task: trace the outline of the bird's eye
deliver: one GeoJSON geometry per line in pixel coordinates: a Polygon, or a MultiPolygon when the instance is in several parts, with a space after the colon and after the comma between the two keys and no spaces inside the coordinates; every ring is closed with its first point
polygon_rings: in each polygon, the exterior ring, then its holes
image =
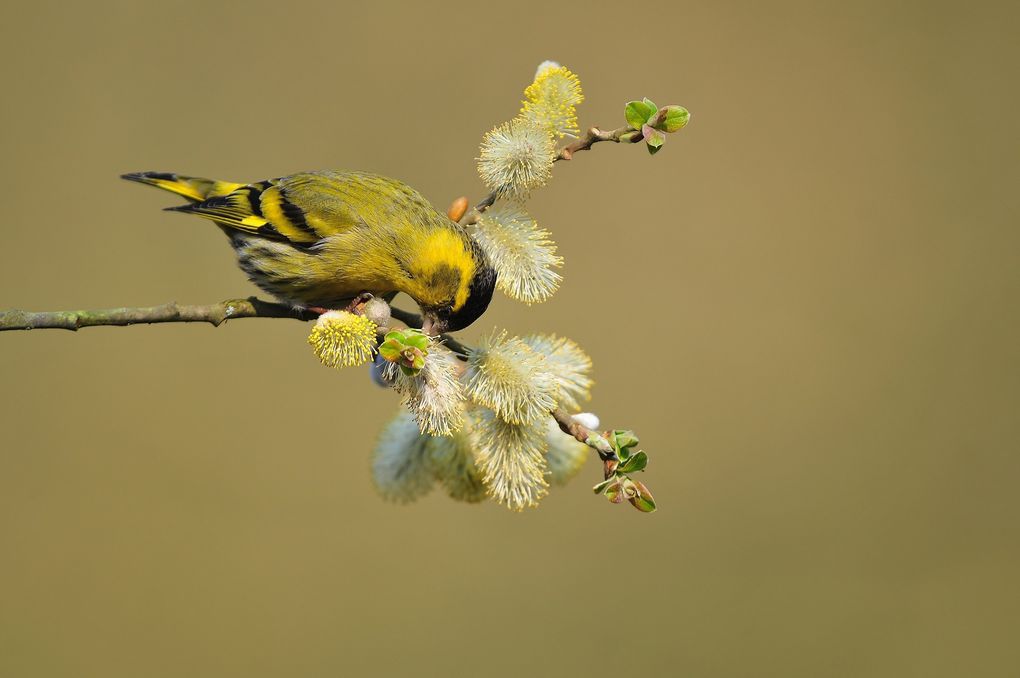
{"type": "Polygon", "coordinates": [[[449,318],[452,314],[452,307],[448,306],[444,306],[439,308],[437,312],[437,316],[444,318],[449,318]]]}

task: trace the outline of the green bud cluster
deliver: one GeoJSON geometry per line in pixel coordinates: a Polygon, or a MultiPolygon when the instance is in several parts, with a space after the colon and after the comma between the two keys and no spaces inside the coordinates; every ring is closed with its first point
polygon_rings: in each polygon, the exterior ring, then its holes
{"type": "Polygon", "coordinates": [[[605,460],[607,479],[593,487],[595,494],[603,494],[613,503],[621,503],[626,499],[638,510],[646,513],[656,511],[656,505],[653,497],[645,484],[631,478],[630,474],[643,471],[647,465],[648,459],[646,452],[633,450],[637,445],[639,440],[632,430],[613,430],[602,434],[612,448],[616,458],[605,460]]]}
{"type": "Polygon", "coordinates": [[[429,338],[424,332],[418,329],[407,328],[388,332],[379,348],[379,353],[382,358],[399,366],[404,374],[408,376],[413,376],[419,373],[425,366],[425,359],[428,354],[429,338]]]}
{"type": "Polygon", "coordinates": [[[628,134],[628,141],[636,142],[640,139],[644,140],[650,154],[655,154],[660,150],[665,140],[665,134],[675,132],[687,125],[691,114],[684,107],[675,105],[658,108],[655,103],[645,97],[642,101],[630,101],[625,108],[625,115],[628,125],[635,131],[628,134]]]}

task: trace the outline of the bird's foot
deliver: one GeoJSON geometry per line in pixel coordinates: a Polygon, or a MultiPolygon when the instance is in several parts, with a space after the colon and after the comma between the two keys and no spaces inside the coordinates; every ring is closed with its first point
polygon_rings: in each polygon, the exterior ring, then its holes
{"type": "Polygon", "coordinates": [[[362,292],[351,300],[347,306],[341,309],[334,309],[318,306],[310,306],[306,307],[307,311],[321,316],[323,314],[335,310],[344,310],[350,312],[357,312],[366,303],[375,296],[368,292],[362,292]]]}
{"type": "Polygon", "coordinates": [[[371,293],[366,291],[361,293],[353,299],[347,307],[346,310],[350,312],[355,312],[375,296],[371,293]]]}

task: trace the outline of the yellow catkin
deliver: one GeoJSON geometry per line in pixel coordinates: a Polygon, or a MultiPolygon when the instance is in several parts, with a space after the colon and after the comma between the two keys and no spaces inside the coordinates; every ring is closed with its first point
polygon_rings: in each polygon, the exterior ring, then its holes
{"type": "Polygon", "coordinates": [[[540,68],[533,83],[525,90],[525,98],[521,112],[521,116],[540,125],[556,138],[579,133],[576,111],[576,106],[583,102],[584,98],[578,76],[565,67],[551,63],[540,68]]]}
{"type": "Polygon", "coordinates": [[[370,319],[345,311],[330,311],[321,315],[315,324],[308,338],[308,342],[312,347],[316,355],[324,365],[335,368],[347,367],[365,364],[371,360],[375,349],[377,326],[370,319]]]}

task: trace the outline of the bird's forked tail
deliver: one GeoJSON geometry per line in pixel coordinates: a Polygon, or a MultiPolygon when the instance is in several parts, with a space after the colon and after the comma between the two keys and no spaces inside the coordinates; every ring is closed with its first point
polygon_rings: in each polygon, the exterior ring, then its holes
{"type": "Polygon", "coordinates": [[[182,196],[190,201],[197,202],[231,193],[244,185],[238,183],[219,181],[198,177],[192,177],[166,172],[138,172],[121,175],[121,178],[157,187],[182,196]]]}

